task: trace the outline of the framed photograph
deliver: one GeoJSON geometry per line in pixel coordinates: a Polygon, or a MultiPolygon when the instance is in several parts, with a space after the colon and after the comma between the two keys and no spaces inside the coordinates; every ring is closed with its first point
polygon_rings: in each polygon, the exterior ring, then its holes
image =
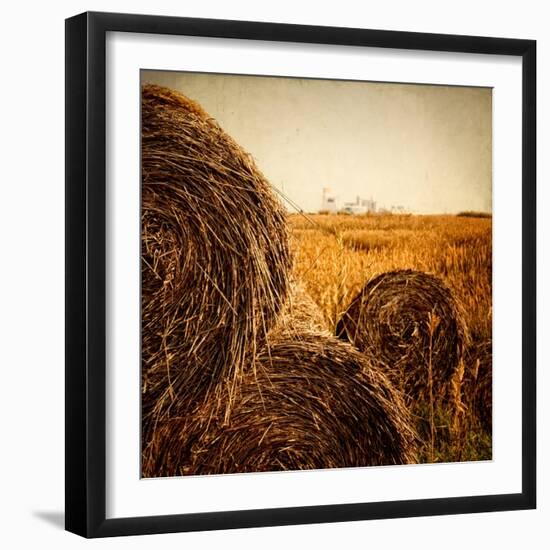
{"type": "Polygon", "coordinates": [[[536,506],[535,377],[535,317],[536,43],[528,40],[87,12],[66,20],[66,529],[79,535],[95,537],[527,509],[536,506]]]}

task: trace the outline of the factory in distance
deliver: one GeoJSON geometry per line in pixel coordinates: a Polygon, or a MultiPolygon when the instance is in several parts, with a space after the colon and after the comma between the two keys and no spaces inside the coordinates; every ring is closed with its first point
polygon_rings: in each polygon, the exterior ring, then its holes
{"type": "Polygon", "coordinates": [[[400,205],[393,205],[389,208],[383,207],[379,207],[373,198],[365,199],[358,195],[354,202],[345,202],[341,204],[337,195],[332,192],[331,188],[325,187],[322,194],[322,204],[320,212],[333,213],[356,214],[372,214],[377,213],[381,214],[390,213],[403,214],[407,212],[404,207],[400,205]]]}

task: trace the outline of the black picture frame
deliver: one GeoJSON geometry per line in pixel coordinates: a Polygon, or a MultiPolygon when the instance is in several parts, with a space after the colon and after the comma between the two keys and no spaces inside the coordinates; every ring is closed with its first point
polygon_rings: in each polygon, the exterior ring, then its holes
{"type": "Polygon", "coordinates": [[[97,537],[253,527],[529,509],[536,507],[536,193],[536,41],[526,40],[280,24],[105,13],[84,13],[66,20],[66,510],[66,530],[85,537],[97,537]],[[107,31],[195,36],[422,50],[519,56],[522,61],[522,347],[522,492],[511,494],[301,507],[106,519],[106,460],[106,378],[105,363],[106,341],[106,282],[105,97],[106,83],[105,46],[107,31]]]}

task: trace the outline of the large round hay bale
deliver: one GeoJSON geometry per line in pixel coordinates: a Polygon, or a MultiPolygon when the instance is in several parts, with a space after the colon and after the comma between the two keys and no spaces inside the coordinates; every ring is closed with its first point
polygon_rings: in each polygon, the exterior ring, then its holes
{"type": "Polygon", "coordinates": [[[469,346],[466,352],[466,369],[463,386],[463,400],[466,404],[468,408],[469,417],[472,423],[480,425],[490,435],[492,431],[492,339],[477,342],[469,346]]]}
{"type": "Polygon", "coordinates": [[[368,282],[352,302],[337,324],[336,333],[339,338],[349,341],[360,350],[377,359],[386,370],[394,383],[413,401],[428,398],[431,378],[432,395],[436,398],[445,396],[468,339],[468,334],[461,308],[448,287],[439,278],[427,273],[410,270],[398,270],[382,274],[368,282]]]}
{"type": "Polygon", "coordinates": [[[254,372],[248,372],[242,379],[233,404],[231,416],[227,424],[219,410],[224,408],[218,401],[210,403],[198,410],[193,417],[182,416],[165,419],[159,424],[155,439],[144,449],[143,472],[146,477],[183,475],[333,468],[415,463],[415,436],[399,392],[394,389],[383,373],[372,366],[365,356],[349,345],[330,336],[308,332],[298,336],[279,335],[257,355],[254,372]]]}
{"type": "Polygon", "coordinates": [[[176,409],[188,410],[220,391],[220,384],[231,395],[249,360],[272,327],[285,300],[291,263],[284,209],[251,158],[200,106],[178,93],[157,86],[145,85],[142,89],[142,265],[142,356],[143,414],[145,425],[176,409]]]}

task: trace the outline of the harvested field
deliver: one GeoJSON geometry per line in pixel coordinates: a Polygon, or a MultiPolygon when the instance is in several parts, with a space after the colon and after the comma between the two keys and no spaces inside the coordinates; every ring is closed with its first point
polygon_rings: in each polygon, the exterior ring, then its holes
{"type": "MultiPolygon", "coordinates": [[[[392,271],[417,270],[441,281],[447,301],[452,304],[449,313],[460,322],[448,332],[449,315],[440,313],[438,317],[447,317],[438,328],[442,349],[447,349],[438,363],[433,362],[434,402],[426,398],[427,378],[419,380],[407,370],[393,382],[404,390],[412,412],[418,420],[417,427],[424,442],[420,451],[420,461],[448,461],[490,459],[492,449],[490,423],[482,418],[491,416],[489,398],[491,386],[492,292],[492,219],[486,216],[356,215],[309,215],[291,214],[289,218],[292,229],[291,242],[295,256],[294,277],[299,280],[321,311],[328,327],[335,335],[339,332],[338,324],[350,306],[369,282],[382,280],[392,271]],[[481,345],[483,351],[479,369],[482,374],[474,376],[481,345]],[[438,383],[437,372],[446,372],[444,388],[438,383]],[[440,387],[445,399],[437,399],[440,387]]],[[[399,372],[395,365],[405,366],[410,355],[407,346],[395,347],[396,340],[382,338],[385,328],[368,314],[367,321],[373,325],[378,338],[378,352],[372,345],[367,352],[372,359],[391,364],[392,372],[399,372]],[[389,362],[387,352],[393,349],[389,362]]],[[[394,303],[396,324],[406,331],[412,327],[397,313],[408,299],[397,294],[385,306],[389,311],[394,303]]],[[[416,350],[427,357],[429,346],[425,343],[416,350]]],[[[428,326],[428,303],[421,308],[426,314],[424,327],[428,326]]],[[[377,295],[378,308],[384,306],[384,300],[377,295]]],[[[419,363],[426,368],[426,360],[419,363]]]]}
{"type": "Polygon", "coordinates": [[[145,85],[142,98],[142,474],[147,477],[329,468],[487,459],[491,457],[492,387],[492,274],[491,217],[469,212],[459,216],[289,214],[253,160],[198,104],[166,88],[145,85]]]}
{"type": "Polygon", "coordinates": [[[492,343],[490,339],[485,341],[477,342],[469,347],[466,353],[466,359],[467,367],[463,391],[464,399],[470,412],[469,416],[472,422],[476,423],[488,434],[492,434],[492,343]]]}

